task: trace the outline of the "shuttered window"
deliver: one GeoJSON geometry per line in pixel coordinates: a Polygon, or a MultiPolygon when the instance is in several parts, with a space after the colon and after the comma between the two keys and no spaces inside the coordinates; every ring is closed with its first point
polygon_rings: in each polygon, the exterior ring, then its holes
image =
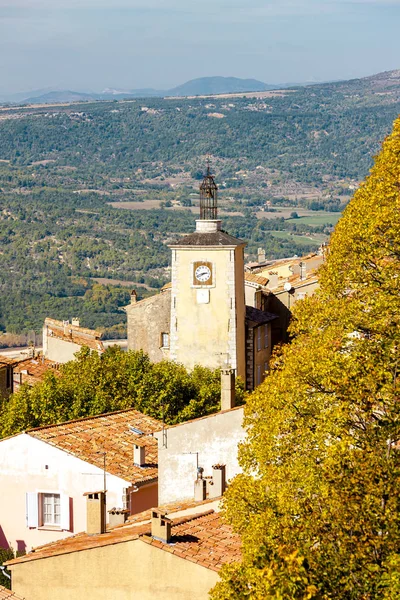
{"type": "Polygon", "coordinates": [[[257,329],[257,351],[260,351],[262,348],[262,344],[261,342],[262,338],[261,331],[261,327],[260,325],[257,329]]]}
{"type": "Polygon", "coordinates": [[[266,323],[264,326],[264,348],[267,348],[269,344],[269,335],[268,326],[266,323]]]}
{"type": "Polygon", "coordinates": [[[28,492],[26,495],[26,523],[29,528],[48,527],[61,529],[67,531],[72,531],[72,527],[70,523],[70,502],[72,502],[68,495],[55,492],[28,492]]]}

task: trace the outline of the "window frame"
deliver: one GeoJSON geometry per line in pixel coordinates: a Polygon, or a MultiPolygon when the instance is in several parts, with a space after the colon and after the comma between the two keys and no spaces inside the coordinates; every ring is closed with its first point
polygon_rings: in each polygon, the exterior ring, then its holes
{"type": "Polygon", "coordinates": [[[61,528],[61,493],[56,493],[44,492],[39,495],[39,500],[40,504],[39,508],[40,522],[42,527],[54,527],[61,528]],[[47,504],[50,508],[51,519],[47,520],[46,513],[49,514],[49,511],[46,511],[46,505],[46,500],[51,500],[47,504]],[[59,501],[56,504],[56,499],[59,501]]]}
{"type": "Polygon", "coordinates": [[[169,349],[170,347],[170,334],[167,332],[161,332],[160,337],[160,348],[163,349],[169,349]],[[164,336],[165,336],[167,340],[167,344],[164,344],[164,336]]]}
{"type": "Polygon", "coordinates": [[[268,324],[265,324],[264,327],[264,349],[268,348],[269,346],[269,329],[268,324]]]}
{"type": "Polygon", "coordinates": [[[26,492],[26,526],[30,529],[37,529],[63,531],[73,532],[73,526],[72,519],[73,511],[72,504],[73,500],[69,495],[57,490],[42,490],[44,489],[31,492],[26,492]],[[52,496],[52,506],[53,518],[49,521],[45,515],[45,497],[52,496]],[[56,495],[60,501],[56,504],[55,500],[56,495]],[[56,516],[56,509],[59,515],[58,520],[56,516]],[[56,508],[58,505],[58,511],[56,508]]]}
{"type": "Polygon", "coordinates": [[[260,326],[258,327],[257,328],[257,350],[258,352],[262,350],[262,341],[261,326],[260,326]]]}

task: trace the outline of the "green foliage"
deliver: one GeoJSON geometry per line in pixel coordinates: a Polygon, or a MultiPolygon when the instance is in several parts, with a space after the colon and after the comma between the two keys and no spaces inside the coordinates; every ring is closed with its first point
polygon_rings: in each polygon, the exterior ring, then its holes
{"type": "MultiPolygon", "coordinates": [[[[78,359],[61,366],[61,375],[57,377],[53,371],[49,371],[42,382],[32,387],[24,386],[3,403],[1,414],[1,433],[2,437],[30,428],[132,407],[144,413],[171,424],[198,417],[218,411],[220,403],[220,372],[197,366],[189,374],[182,365],[167,361],[153,364],[143,352],[123,352],[118,346],[108,348],[101,356],[85,347],[76,355],[78,359]]],[[[239,380],[237,384],[237,403],[243,403],[244,399],[243,383],[239,380]]]]}
{"type": "Polygon", "coordinates": [[[400,341],[400,123],[398,119],[390,137],[386,140],[369,177],[348,206],[332,237],[329,256],[322,271],[320,292],[296,306],[292,328],[293,341],[276,356],[272,372],[248,400],[245,411],[245,423],[249,436],[239,451],[244,473],[236,478],[226,494],[225,515],[241,537],[243,544],[243,562],[222,570],[222,578],[211,595],[216,600],[231,598],[278,599],[305,598],[351,600],[399,597],[400,531],[400,414],[398,368],[398,353],[400,341]]]}
{"type": "MultiPolygon", "coordinates": [[[[13,559],[22,554],[23,553],[15,553],[12,548],[0,548],[0,567],[6,562],[13,559]]],[[[0,570],[0,585],[8,589],[11,589],[11,580],[4,574],[2,570],[0,570]]],[[[10,573],[8,570],[8,576],[10,573]]]]}

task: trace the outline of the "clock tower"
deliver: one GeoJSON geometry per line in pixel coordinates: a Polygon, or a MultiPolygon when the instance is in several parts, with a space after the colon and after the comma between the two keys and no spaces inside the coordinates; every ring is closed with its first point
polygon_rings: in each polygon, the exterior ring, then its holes
{"type": "Polygon", "coordinates": [[[170,341],[170,359],[183,364],[189,369],[198,364],[212,368],[232,367],[240,377],[245,378],[245,327],[244,254],[245,242],[235,238],[222,230],[217,207],[218,188],[208,166],[206,174],[200,186],[200,218],[196,222],[196,231],[184,237],[170,246],[172,253],[172,275],[170,341]]]}

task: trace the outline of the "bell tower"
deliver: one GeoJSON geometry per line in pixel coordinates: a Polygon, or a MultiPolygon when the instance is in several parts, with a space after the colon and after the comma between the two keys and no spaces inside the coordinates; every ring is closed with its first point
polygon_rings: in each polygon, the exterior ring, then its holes
{"type": "Polygon", "coordinates": [[[200,220],[217,220],[218,216],[218,208],[217,201],[218,189],[214,178],[211,174],[209,160],[207,163],[207,171],[200,186],[200,220]]]}
{"type": "Polygon", "coordinates": [[[170,330],[170,358],[192,369],[197,363],[212,368],[233,368],[239,376],[245,377],[245,306],[244,283],[244,251],[245,243],[222,230],[221,222],[218,218],[218,188],[208,163],[206,173],[200,186],[200,219],[196,220],[196,230],[170,246],[172,253],[171,321],[170,330]]]}

